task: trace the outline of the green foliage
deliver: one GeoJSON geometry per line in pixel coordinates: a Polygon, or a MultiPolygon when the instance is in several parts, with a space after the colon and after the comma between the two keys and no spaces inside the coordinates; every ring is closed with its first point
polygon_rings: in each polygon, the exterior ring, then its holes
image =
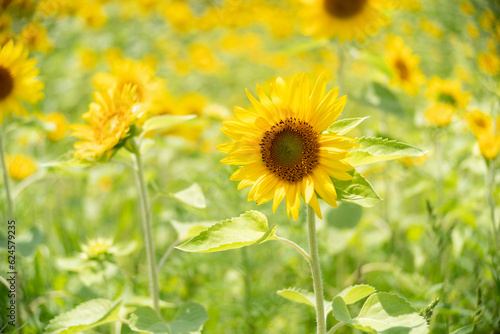
{"type": "Polygon", "coordinates": [[[142,128],[141,138],[151,131],[167,131],[172,129],[188,120],[192,119],[196,117],[195,115],[187,115],[183,116],[173,115],[162,115],[147,119],[142,128]]]}
{"type": "Polygon", "coordinates": [[[129,325],[131,329],[142,333],[161,334],[192,334],[201,333],[204,324],[208,319],[208,315],[202,305],[194,302],[189,302],[182,305],[171,322],[167,323],[162,320],[152,308],[148,307],[139,307],[129,316],[129,325]]]}
{"type": "Polygon", "coordinates": [[[352,149],[350,151],[352,155],[345,160],[355,167],[379,162],[404,158],[411,157],[418,157],[424,155],[425,151],[413,146],[393,140],[383,139],[384,138],[362,137],[363,138],[358,138],[360,146],[352,149]]]}
{"type": "Polygon", "coordinates": [[[362,284],[364,285],[357,285],[348,287],[340,292],[337,296],[341,297],[347,305],[352,304],[368,296],[376,291],[375,288],[372,287],[368,285],[362,284]]]}
{"type": "Polygon", "coordinates": [[[392,294],[379,292],[372,295],[367,299],[357,317],[352,318],[345,302],[341,296],[335,297],[332,303],[332,311],[335,318],[339,321],[369,333],[378,333],[405,334],[410,333],[415,334],[428,332],[427,323],[405,299],[392,294]]]}
{"type": "Polygon", "coordinates": [[[261,243],[271,239],[275,236],[276,226],[269,228],[266,216],[257,211],[249,211],[237,217],[225,220],[212,226],[176,248],[188,252],[196,252],[200,253],[209,252],[213,252],[239,248],[261,243]]]}
{"type": "Polygon", "coordinates": [[[194,184],[184,189],[179,191],[172,194],[173,197],[182,202],[190,206],[197,208],[206,208],[206,203],[205,198],[203,192],[201,188],[198,184],[194,184]]]}
{"type": "Polygon", "coordinates": [[[332,181],[337,193],[337,201],[343,202],[354,203],[364,207],[370,207],[376,204],[380,199],[379,195],[375,191],[372,187],[370,183],[360,174],[356,170],[352,170],[354,171],[348,172],[352,174],[353,178],[352,180],[344,181],[333,179],[332,181]]]}
{"type": "Polygon", "coordinates": [[[353,129],[366,119],[370,117],[368,115],[367,117],[351,118],[344,119],[338,120],[328,127],[327,131],[333,134],[342,135],[343,135],[347,133],[353,129]]]}
{"type": "Polygon", "coordinates": [[[404,117],[406,113],[404,108],[399,100],[393,92],[384,86],[377,82],[371,83],[371,84],[363,95],[361,102],[366,105],[379,110],[386,113],[392,114],[399,117],[404,117]]]}
{"type": "Polygon", "coordinates": [[[121,320],[119,319],[119,312],[121,303],[117,302],[113,303],[104,299],[94,299],[81,304],[67,312],[59,315],[50,321],[49,325],[45,329],[45,334],[65,334],[78,333],[100,325],[121,320]]]}

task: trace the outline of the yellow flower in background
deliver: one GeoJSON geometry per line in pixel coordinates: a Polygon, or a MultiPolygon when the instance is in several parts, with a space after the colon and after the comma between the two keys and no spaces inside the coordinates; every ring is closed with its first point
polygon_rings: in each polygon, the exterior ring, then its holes
{"type": "Polygon", "coordinates": [[[363,41],[365,37],[377,34],[381,27],[389,24],[389,17],[383,13],[383,10],[389,9],[387,1],[379,0],[353,0],[349,1],[341,0],[302,0],[304,4],[303,12],[303,32],[308,35],[312,35],[319,38],[329,38],[338,37],[340,41],[349,40],[354,40],[363,41]]]}
{"type": "Polygon", "coordinates": [[[101,4],[97,1],[89,0],[80,0],[75,3],[77,7],[76,11],[76,15],[80,17],[85,23],[89,27],[97,29],[102,27],[107,21],[107,17],[103,9],[101,4]]]}
{"type": "Polygon", "coordinates": [[[492,76],[493,76],[497,75],[500,71],[500,59],[498,55],[498,54],[491,52],[484,52],[479,54],[478,59],[478,65],[481,70],[486,73],[492,76]]]}
{"type": "Polygon", "coordinates": [[[448,104],[437,104],[427,109],[424,115],[426,121],[432,125],[438,126],[442,127],[448,125],[451,121],[455,113],[453,108],[448,104]]]}
{"type": "Polygon", "coordinates": [[[465,114],[465,117],[471,130],[478,140],[478,142],[481,154],[487,159],[492,160],[497,157],[500,149],[500,118],[497,119],[497,126],[496,131],[493,125],[493,121],[491,117],[478,109],[472,111],[465,114]]]}
{"type": "Polygon", "coordinates": [[[414,157],[402,158],[398,160],[404,165],[408,167],[415,167],[422,166],[428,158],[428,154],[427,153],[419,157],[414,157]]]}
{"type": "Polygon", "coordinates": [[[10,29],[11,31],[12,20],[11,16],[6,13],[1,13],[0,16],[0,45],[6,44],[11,37],[10,34],[11,34],[10,29]]]}
{"type": "Polygon", "coordinates": [[[127,85],[120,89],[111,89],[101,92],[96,92],[94,96],[95,102],[90,104],[90,110],[82,116],[91,125],[81,124],[74,124],[69,127],[75,132],[72,135],[84,141],[79,141],[74,144],[75,151],[75,158],[85,159],[88,158],[99,159],[103,157],[107,160],[113,155],[115,146],[129,135],[130,126],[134,124],[140,116],[141,109],[138,104],[137,95],[137,90],[135,86],[127,85]]]}
{"type": "Polygon", "coordinates": [[[52,43],[48,37],[46,29],[38,22],[31,22],[24,27],[20,34],[21,40],[25,46],[26,46],[32,51],[36,51],[40,52],[45,53],[49,52],[52,48],[52,43]]]}
{"type": "Polygon", "coordinates": [[[470,93],[462,91],[460,82],[454,81],[448,79],[444,80],[438,77],[433,77],[428,84],[427,91],[427,95],[428,99],[440,104],[446,104],[454,108],[459,109],[467,107],[469,103],[470,97],[470,93]]]}
{"type": "Polygon", "coordinates": [[[54,112],[44,117],[43,120],[45,123],[49,124],[52,129],[47,132],[47,138],[53,141],[58,141],[64,138],[68,131],[68,123],[64,115],[58,112],[54,112]]]}
{"type": "Polygon", "coordinates": [[[21,154],[15,154],[13,155],[6,155],[6,159],[7,169],[9,174],[12,179],[17,180],[22,180],[26,178],[35,173],[38,169],[37,165],[35,160],[28,156],[21,154]]]}
{"type": "Polygon", "coordinates": [[[84,69],[88,71],[94,69],[97,64],[98,60],[98,56],[96,52],[94,50],[86,48],[81,48],[77,51],[77,55],[79,62],[84,69]]]}
{"type": "Polygon", "coordinates": [[[111,254],[110,252],[112,249],[113,243],[113,239],[103,238],[93,239],[88,241],[87,244],[81,246],[86,258],[89,259],[100,260],[104,260],[107,255],[111,254]]]}
{"type": "Polygon", "coordinates": [[[190,6],[187,2],[175,0],[173,1],[169,1],[164,3],[163,13],[166,19],[174,29],[180,32],[187,32],[193,29],[196,21],[190,6]]]}
{"type": "Polygon", "coordinates": [[[462,1],[460,4],[460,10],[465,14],[468,16],[470,16],[475,13],[475,9],[473,5],[468,1],[462,1]]]}
{"type": "Polygon", "coordinates": [[[16,45],[10,41],[0,48],[0,125],[4,116],[9,116],[11,113],[17,115],[25,114],[26,110],[21,102],[34,103],[42,99],[44,95],[41,91],[45,85],[34,77],[38,76],[39,70],[34,68],[36,63],[36,59],[28,59],[28,51],[23,49],[21,44],[16,45]]]}
{"type": "Polygon", "coordinates": [[[443,32],[441,28],[434,22],[426,18],[422,18],[421,20],[420,18],[420,25],[421,29],[431,36],[436,38],[440,38],[443,36],[443,32]]]}
{"type": "Polygon", "coordinates": [[[155,77],[155,71],[146,63],[129,59],[122,59],[116,58],[111,63],[111,73],[105,73],[101,72],[96,74],[93,78],[93,82],[96,87],[101,90],[107,90],[116,86],[116,90],[121,90],[126,86],[131,85],[137,88],[136,89],[138,102],[142,104],[145,110],[149,109],[154,100],[156,95],[160,94],[165,88],[165,83],[163,79],[155,77]]]}
{"type": "Polygon", "coordinates": [[[300,205],[300,197],[313,208],[318,217],[322,217],[317,194],[330,205],[336,207],[337,195],[331,179],[348,180],[353,178],[348,172],[354,168],[344,161],[350,154],[347,150],[357,145],[352,138],[322,132],[336,120],[341,113],[346,103],[346,97],[337,98],[338,88],[331,90],[325,95],[326,81],[324,76],[320,76],[313,88],[305,74],[295,76],[287,82],[279,76],[271,86],[270,98],[257,86],[258,101],[247,90],[247,95],[255,109],[251,110],[235,107],[236,120],[224,121],[221,131],[234,141],[216,147],[221,151],[228,154],[221,162],[228,165],[244,165],[231,176],[232,181],[240,181],[238,189],[252,186],[247,200],[256,200],[258,205],[273,200],[274,212],[286,196],[286,211],[297,221],[300,205]]]}
{"type": "Polygon", "coordinates": [[[466,26],[467,31],[472,38],[476,38],[479,37],[479,31],[475,24],[471,22],[468,22],[466,26]]]}
{"type": "Polygon", "coordinates": [[[485,9],[483,13],[479,20],[481,28],[485,30],[485,31],[489,31],[492,32],[492,28],[494,27],[496,22],[497,22],[495,16],[491,10],[485,9]]]}
{"type": "Polygon", "coordinates": [[[204,73],[213,73],[217,71],[221,68],[222,64],[215,54],[213,52],[208,45],[202,43],[196,42],[189,45],[189,55],[190,63],[197,69],[204,73]]]}
{"type": "Polygon", "coordinates": [[[387,63],[392,68],[393,74],[391,84],[402,87],[408,94],[413,96],[417,94],[419,90],[419,85],[424,82],[425,78],[419,67],[420,58],[416,55],[413,54],[411,49],[405,45],[403,39],[399,37],[389,37],[385,45],[386,52],[385,57],[387,63]]]}

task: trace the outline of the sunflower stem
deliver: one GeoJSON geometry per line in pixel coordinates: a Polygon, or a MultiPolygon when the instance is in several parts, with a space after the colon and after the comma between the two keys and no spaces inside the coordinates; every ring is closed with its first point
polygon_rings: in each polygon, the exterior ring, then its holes
{"type": "Polygon", "coordinates": [[[496,226],[495,203],[494,195],[495,183],[495,168],[493,161],[486,160],[486,166],[487,166],[485,179],[487,190],[487,200],[489,205],[491,222],[493,238],[494,252],[496,255],[498,248],[498,234],[496,226]]]}
{"type": "Polygon", "coordinates": [[[3,175],[5,192],[6,196],[7,210],[7,221],[13,218],[13,212],[14,210],[11,190],[10,187],[10,180],[7,167],[6,160],[5,150],[2,125],[0,123],[0,158],[2,166],[3,175]]]}
{"type": "Polygon", "coordinates": [[[281,237],[275,236],[274,240],[285,242],[293,247],[306,259],[310,266],[311,266],[311,258],[309,254],[302,248],[298,245],[292,241],[281,237]]]}
{"type": "Polygon", "coordinates": [[[135,174],[141,205],[144,241],[146,249],[149,274],[150,295],[153,300],[153,305],[156,312],[160,315],[159,300],[159,291],[158,274],[155,257],[155,250],[153,236],[153,230],[148,191],[144,175],[144,168],[141,156],[139,152],[134,154],[135,168],[135,174]]]}
{"type": "Polygon", "coordinates": [[[326,334],[326,318],[324,308],[323,284],[318,251],[318,247],[316,231],[315,213],[311,206],[308,205],[307,212],[308,233],[311,261],[310,263],[313,281],[314,290],[316,305],[317,334],[326,334]]]}

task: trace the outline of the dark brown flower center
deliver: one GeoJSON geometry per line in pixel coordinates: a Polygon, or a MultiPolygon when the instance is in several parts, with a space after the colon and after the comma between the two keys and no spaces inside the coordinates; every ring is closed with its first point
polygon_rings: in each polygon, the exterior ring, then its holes
{"type": "Polygon", "coordinates": [[[324,0],[324,9],[332,16],[342,19],[346,19],[352,17],[361,12],[365,5],[368,0],[324,0]]]}
{"type": "Polygon", "coordinates": [[[262,158],[268,170],[284,180],[290,182],[300,181],[304,177],[309,174],[318,163],[319,144],[318,141],[318,133],[314,131],[313,127],[307,123],[293,118],[288,118],[272,126],[270,130],[266,132],[261,141],[261,150],[262,158]]]}
{"type": "Polygon", "coordinates": [[[0,66],[0,101],[3,100],[10,95],[14,87],[14,81],[12,76],[9,70],[5,68],[0,66]]]}
{"type": "Polygon", "coordinates": [[[407,80],[409,77],[409,72],[408,68],[406,64],[402,59],[398,59],[395,64],[396,69],[398,73],[399,78],[403,80],[407,80]]]}

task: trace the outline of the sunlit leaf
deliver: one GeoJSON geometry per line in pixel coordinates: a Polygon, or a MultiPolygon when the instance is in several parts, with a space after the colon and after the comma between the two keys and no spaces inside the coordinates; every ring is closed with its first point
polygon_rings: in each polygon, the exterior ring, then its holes
{"type": "Polygon", "coordinates": [[[69,311],[59,315],[50,321],[49,325],[45,329],[45,334],[63,334],[78,333],[100,325],[121,320],[119,319],[119,310],[120,302],[113,303],[104,299],[94,299],[81,304],[69,311]]]}
{"type": "Polygon", "coordinates": [[[342,135],[347,133],[353,129],[366,119],[370,117],[368,116],[369,117],[351,118],[338,120],[328,127],[327,131],[333,134],[342,135]]]}
{"type": "Polygon", "coordinates": [[[168,323],[161,320],[155,311],[149,307],[138,307],[130,316],[129,321],[129,325],[132,330],[138,331],[143,333],[160,334],[189,334],[200,333],[204,324],[208,319],[208,315],[202,305],[194,302],[188,302],[181,307],[172,321],[168,323]]]}
{"type": "Polygon", "coordinates": [[[368,285],[357,285],[348,287],[342,291],[336,296],[338,296],[342,298],[347,305],[352,304],[368,296],[376,291],[377,290],[373,287],[368,285]]]}
{"type": "Polygon", "coordinates": [[[207,230],[212,225],[216,224],[216,222],[181,222],[174,220],[171,221],[172,227],[177,231],[177,239],[183,242],[199,234],[203,231],[207,230]]]}
{"type": "Polygon", "coordinates": [[[362,137],[363,138],[358,138],[360,146],[352,149],[350,151],[352,155],[345,160],[354,167],[379,162],[410,157],[418,157],[424,155],[426,152],[414,146],[396,141],[382,138],[362,137]]]}
{"type": "Polygon", "coordinates": [[[205,198],[202,190],[200,186],[195,183],[187,188],[172,194],[173,197],[186,204],[196,208],[205,208],[206,206],[205,198]]]}
{"type": "Polygon", "coordinates": [[[346,304],[340,296],[335,297],[332,304],[333,315],[337,320],[345,323],[353,327],[369,333],[404,334],[419,334],[428,332],[427,323],[425,319],[417,313],[415,309],[404,299],[395,295],[387,293],[376,293],[368,297],[358,316],[354,318],[351,317],[346,304]]]}
{"type": "Polygon", "coordinates": [[[370,207],[376,204],[380,199],[379,195],[375,192],[370,183],[360,174],[355,170],[348,172],[353,175],[353,180],[343,181],[334,179],[332,180],[337,193],[337,201],[354,203],[361,206],[366,207],[370,207]]]}
{"type": "Polygon", "coordinates": [[[377,82],[373,82],[364,93],[362,98],[360,102],[371,107],[379,110],[383,112],[392,114],[403,118],[406,114],[405,110],[402,105],[398,99],[389,89],[377,82]]]}
{"type": "Polygon", "coordinates": [[[269,229],[268,222],[265,215],[257,211],[249,211],[237,217],[225,220],[212,226],[176,248],[189,252],[200,252],[198,253],[220,251],[239,248],[264,242],[271,239],[275,236],[276,227],[269,229]]]}
{"type": "Polygon", "coordinates": [[[306,292],[300,291],[296,289],[292,289],[288,289],[278,290],[277,294],[289,300],[299,303],[303,304],[308,305],[314,308],[316,307],[315,304],[314,294],[310,292],[306,292]]]}
{"type": "Polygon", "coordinates": [[[160,115],[162,116],[157,116],[149,119],[144,123],[143,127],[143,131],[141,135],[142,136],[151,131],[160,130],[164,131],[169,130],[186,121],[192,119],[196,117],[196,115],[185,115],[181,116],[175,115],[160,115]]]}

